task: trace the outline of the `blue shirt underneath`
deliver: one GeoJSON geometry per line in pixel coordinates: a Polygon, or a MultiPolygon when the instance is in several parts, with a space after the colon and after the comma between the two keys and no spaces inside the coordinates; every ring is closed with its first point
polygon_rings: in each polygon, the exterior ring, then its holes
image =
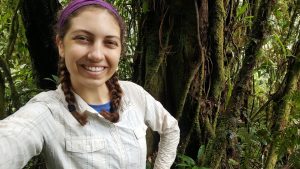
{"type": "Polygon", "coordinates": [[[109,112],[110,112],[110,107],[111,109],[110,103],[112,102],[108,102],[108,103],[96,105],[93,105],[89,104],[89,106],[90,106],[98,112],[102,112],[103,110],[109,112]]]}

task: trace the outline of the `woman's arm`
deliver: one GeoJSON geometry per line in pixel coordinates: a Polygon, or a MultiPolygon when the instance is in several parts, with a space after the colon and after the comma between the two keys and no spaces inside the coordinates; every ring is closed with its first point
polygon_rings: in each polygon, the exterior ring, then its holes
{"type": "Polygon", "coordinates": [[[49,109],[45,106],[39,103],[31,103],[33,104],[28,104],[23,107],[15,113],[5,119],[0,121],[0,169],[19,169],[23,168],[32,157],[38,155],[42,151],[43,145],[44,140],[42,131],[44,127],[43,121],[48,117],[49,113],[49,109]]]}
{"type": "Polygon", "coordinates": [[[161,103],[157,101],[151,96],[146,91],[145,94],[146,108],[145,121],[152,130],[157,131],[160,135],[160,139],[158,153],[155,162],[154,169],[169,169],[173,163],[176,157],[177,147],[179,142],[180,136],[180,132],[177,121],[161,104],[161,103]]]}

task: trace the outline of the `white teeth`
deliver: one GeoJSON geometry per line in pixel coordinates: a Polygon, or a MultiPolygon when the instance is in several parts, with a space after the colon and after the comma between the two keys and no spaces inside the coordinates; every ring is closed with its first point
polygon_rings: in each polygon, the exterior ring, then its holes
{"type": "Polygon", "coordinates": [[[104,70],[104,67],[95,67],[89,66],[85,66],[85,70],[86,69],[93,72],[98,72],[104,70]]]}

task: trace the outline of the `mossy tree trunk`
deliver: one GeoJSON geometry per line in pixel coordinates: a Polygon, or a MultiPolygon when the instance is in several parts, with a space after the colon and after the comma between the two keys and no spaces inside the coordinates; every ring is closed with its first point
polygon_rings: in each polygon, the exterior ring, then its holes
{"type": "Polygon", "coordinates": [[[285,130],[289,121],[289,118],[292,106],[291,101],[287,96],[288,96],[297,89],[297,83],[299,79],[300,67],[300,39],[294,44],[293,51],[293,56],[289,58],[288,63],[289,63],[285,77],[277,92],[274,95],[274,100],[273,111],[274,109],[273,117],[273,121],[276,123],[272,127],[272,140],[266,162],[265,169],[273,169],[275,168],[279,153],[279,148],[282,143],[285,130]]]}
{"type": "MultiPolygon", "coordinates": [[[[199,103],[200,93],[204,77],[204,72],[206,57],[208,34],[207,36],[208,22],[208,1],[176,0],[178,1],[144,1],[148,7],[142,15],[140,27],[137,51],[135,57],[134,75],[133,80],[140,84],[165,106],[173,116],[177,118],[180,124],[182,132],[182,138],[188,137],[189,130],[194,131],[195,123],[199,122],[197,115],[199,115],[199,103]],[[194,122],[192,123],[188,120],[181,120],[187,117],[194,122]],[[202,82],[198,81],[202,78],[202,82]],[[192,88],[192,83],[195,88],[192,88]],[[198,113],[195,112],[198,108],[198,113]]],[[[199,143],[199,129],[197,139],[192,138],[190,139],[182,139],[181,144],[188,144],[189,140],[193,140],[199,143]]],[[[154,151],[149,146],[150,154],[154,151]]],[[[181,152],[185,149],[180,146],[181,152]]]]}
{"type": "Polygon", "coordinates": [[[210,99],[215,101],[213,102],[218,102],[219,98],[220,100],[221,93],[223,90],[225,80],[224,65],[224,27],[225,14],[223,0],[213,0],[209,1],[209,12],[210,30],[209,28],[210,40],[209,44],[210,48],[211,56],[210,55],[212,67],[211,74],[211,87],[209,95],[212,99],[210,99]]]}
{"type": "MultiPolygon", "coordinates": [[[[173,2],[165,1],[144,1],[148,7],[142,18],[140,30],[139,43],[135,60],[135,80],[147,89],[155,97],[162,102],[173,115],[178,119],[181,130],[181,143],[179,149],[180,154],[186,152],[188,145],[193,145],[193,147],[198,147],[202,144],[206,144],[208,139],[216,137],[207,148],[207,156],[203,165],[219,169],[221,160],[225,157],[227,158],[233,158],[238,161],[239,156],[235,146],[236,140],[236,132],[237,128],[236,123],[239,117],[240,110],[244,103],[244,96],[252,79],[251,79],[256,62],[257,55],[263,44],[266,36],[267,28],[267,23],[274,1],[270,0],[265,0],[261,1],[260,7],[252,28],[249,42],[245,51],[245,56],[242,67],[234,83],[234,87],[226,109],[224,109],[224,99],[222,94],[225,84],[224,55],[224,25],[231,23],[225,23],[225,6],[231,5],[234,9],[235,5],[232,0],[226,4],[222,1],[218,0],[208,1],[204,0],[200,1],[182,1],[178,0],[173,2]],[[219,125],[215,132],[217,122],[219,125]],[[220,112],[221,118],[218,118],[220,112]]],[[[189,148],[187,154],[195,154],[197,150],[189,148]]],[[[234,10],[232,10],[232,15],[234,15],[234,10]]]]}
{"type": "Polygon", "coordinates": [[[262,0],[260,6],[258,10],[258,14],[254,21],[250,36],[248,45],[246,46],[245,55],[242,66],[238,74],[237,80],[234,84],[233,90],[231,95],[227,106],[225,111],[220,116],[219,125],[216,132],[216,138],[213,140],[211,149],[209,150],[208,155],[206,161],[206,165],[210,166],[215,169],[219,168],[222,157],[226,154],[227,160],[232,157],[236,162],[240,161],[238,152],[236,147],[237,143],[236,133],[237,129],[237,121],[240,116],[240,111],[244,102],[243,102],[245,95],[248,90],[247,87],[251,81],[251,79],[258,55],[266,37],[266,33],[268,30],[268,19],[275,1],[271,0],[262,0]]]}

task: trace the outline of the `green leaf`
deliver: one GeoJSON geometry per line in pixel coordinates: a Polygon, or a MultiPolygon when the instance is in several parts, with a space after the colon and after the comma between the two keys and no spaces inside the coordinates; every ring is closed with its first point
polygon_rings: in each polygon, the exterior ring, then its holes
{"type": "Polygon", "coordinates": [[[53,80],[56,82],[57,85],[59,83],[59,79],[58,76],[54,75],[52,75],[53,80]]]}
{"type": "Polygon", "coordinates": [[[228,161],[229,164],[234,166],[239,165],[239,163],[233,159],[230,158],[228,161]]]}
{"type": "Polygon", "coordinates": [[[45,78],[43,79],[48,80],[55,83],[56,84],[60,83],[59,82],[59,80],[58,76],[52,75],[52,78],[45,78]]]}
{"type": "Polygon", "coordinates": [[[247,10],[249,5],[249,3],[246,3],[244,4],[238,9],[237,14],[237,18],[241,18],[239,17],[244,14],[247,10]]]}
{"type": "Polygon", "coordinates": [[[190,157],[185,155],[178,155],[178,156],[182,162],[182,163],[187,164],[191,166],[194,166],[196,164],[194,160],[190,157]]]}
{"type": "Polygon", "coordinates": [[[204,156],[205,149],[205,145],[201,145],[199,149],[197,154],[197,158],[198,160],[203,156],[204,156]]]}
{"type": "Polygon", "coordinates": [[[179,164],[175,165],[177,166],[180,167],[192,167],[190,165],[181,163],[179,164]]]}
{"type": "Polygon", "coordinates": [[[149,11],[149,6],[148,1],[144,0],[146,1],[143,1],[142,8],[142,13],[145,13],[149,11]]]}
{"type": "Polygon", "coordinates": [[[280,37],[276,34],[275,33],[274,37],[277,42],[278,42],[282,49],[284,56],[288,55],[287,54],[286,48],[285,47],[280,39],[280,37]]]}

